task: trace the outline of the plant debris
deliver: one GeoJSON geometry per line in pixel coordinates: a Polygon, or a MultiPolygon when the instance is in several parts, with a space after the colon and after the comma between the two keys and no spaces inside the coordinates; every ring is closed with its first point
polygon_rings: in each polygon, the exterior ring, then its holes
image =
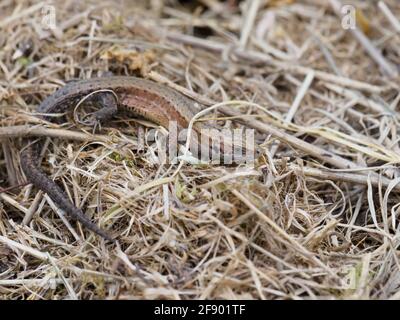
{"type": "Polygon", "coordinates": [[[339,0],[223,1],[218,0],[125,2],[103,0],[94,2],[68,0],[47,5],[42,2],[9,0],[0,5],[0,299],[400,299],[399,259],[400,229],[399,127],[400,1],[347,1],[348,11],[339,0]],[[192,98],[205,108],[204,117],[214,119],[223,128],[255,128],[255,140],[260,152],[253,167],[184,163],[180,166],[163,163],[157,152],[159,140],[141,146],[137,136],[157,126],[147,121],[118,116],[97,133],[68,117],[68,123],[52,124],[35,117],[35,110],[42,100],[68,81],[107,75],[143,76],[171,87],[192,98]],[[47,137],[42,166],[92,221],[117,237],[117,244],[108,244],[76,223],[71,223],[47,196],[26,183],[19,162],[19,156],[28,136],[47,137]],[[351,21],[352,7],[356,18],[355,29],[347,28],[346,22],[351,21]]]}

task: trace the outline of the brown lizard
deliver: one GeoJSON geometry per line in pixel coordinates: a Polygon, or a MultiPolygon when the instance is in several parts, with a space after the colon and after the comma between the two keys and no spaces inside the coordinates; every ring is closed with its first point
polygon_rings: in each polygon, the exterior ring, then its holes
{"type": "MultiPolygon", "coordinates": [[[[186,128],[194,115],[200,110],[192,100],[174,90],[149,80],[132,77],[121,76],[88,79],[69,83],[46,98],[39,106],[37,110],[43,119],[51,121],[50,115],[56,113],[64,113],[77,104],[82,99],[92,93],[102,108],[93,114],[96,121],[103,122],[109,119],[119,110],[127,111],[137,116],[141,116],[167,128],[170,121],[176,121],[179,127],[186,128]]],[[[39,154],[42,143],[38,142],[31,142],[21,153],[21,165],[24,173],[29,182],[49,195],[59,208],[63,210],[71,218],[80,221],[82,225],[108,240],[113,241],[112,237],[98,227],[85,216],[82,210],[76,207],[68,198],[62,189],[41,170],[39,160],[39,154]]]]}

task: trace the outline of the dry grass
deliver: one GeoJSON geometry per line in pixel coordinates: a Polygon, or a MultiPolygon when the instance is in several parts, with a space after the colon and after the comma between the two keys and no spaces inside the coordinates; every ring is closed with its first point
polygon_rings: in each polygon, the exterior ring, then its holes
{"type": "Polygon", "coordinates": [[[400,6],[397,0],[385,0],[386,6],[372,1],[352,1],[357,6],[360,30],[353,32],[344,30],[333,8],[339,2],[314,0],[226,1],[205,0],[197,1],[56,1],[57,26],[56,30],[42,30],[39,2],[3,0],[0,5],[0,185],[4,190],[0,194],[0,298],[5,299],[153,299],[299,299],[330,298],[375,299],[400,298],[399,227],[399,106],[400,22],[400,6]],[[175,88],[207,106],[226,101],[219,109],[220,124],[228,127],[240,125],[257,129],[256,139],[262,153],[254,168],[184,164],[174,176],[176,168],[162,163],[156,152],[157,142],[138,151],[137,130],[152,127],[148,122],[118,118],[96,135],[70,118],[64,125],[45,124],[33,115],[41,100],[70,79],[95,77],[108,72],[149,78],[175,88]],[[98,224],[118,237],[118,245],[110,245],[77,224],[68,222],[48,197],[25,183],[19,163],[19,153],[25,144],[27,135],[48,136],[43,166],[68,194],[98,224]]]}

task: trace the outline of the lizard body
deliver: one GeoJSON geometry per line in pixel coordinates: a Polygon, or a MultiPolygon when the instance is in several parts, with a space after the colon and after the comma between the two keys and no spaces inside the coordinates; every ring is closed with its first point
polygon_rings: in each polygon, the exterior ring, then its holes
{"type": "MultiPolygon", "coordinates": [[[[172,89],[149,80],[139,78],[122,76],[114,76],[112,77],[96,78],[71,82],[56,91],[42,102],[37,109],[43,119],[51,121],[51,114],[66,112],[76,105],[82,98],[92,93],[100,98],[99,103],[103,106],[95,114],[96,120],[102,122],[110,118],[119,110],[123,110],[133,114],[141,116],[167,128],[170,121],[176,121],[179,127],[186,128],[191,119],[200,109],[196,107],[195,102],[172,89]]],[[[51,199],[70,217],[81,222],[83,226],[98,234],[109,241],[113,241],[112,237],[88,219],[81,209],[77,208],[68,198],[63,190],[41,170],[39,161],[40,143],[36,142],[31,144],[21,152],[21,166],[28,181],[41,190],[48,194],[51,199]]]]}

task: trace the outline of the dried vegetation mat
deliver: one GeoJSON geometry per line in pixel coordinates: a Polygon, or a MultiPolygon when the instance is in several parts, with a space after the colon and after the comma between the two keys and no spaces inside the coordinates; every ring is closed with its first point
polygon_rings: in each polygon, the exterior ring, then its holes
{"type": "Polygon", "coordinates": [[[354,6],[342,11],[342,5],[338,0],[171,1],[54,1],[54,7],[43,7],[43,2],[4,0],[0,5],[0,299],[310,299],[367,299],[400,298],[399,227],[399,124],[400,4],[398,0],[372,1],[350,1],[354,6]],[[163,163],[157,152],[158,141],[139,147],[138,132],[145,133],[157,126],[147,121],[118,117],[97,133],[75,121],[71,114],[64,124],[45,123],[34,115],[41,101],[67,81],[111,74],[148,78],[180,91],[205,107],[227,102],[206,115],[223,128],[255,128],[255,138],[260,154],[253,167],[242,165],[229,166],[185,163],[174,176],[177,167],[163,163]],[[29,136],[46,136],[42,167],[94,222],[117,237],[117,244],[108,244],[78,223],[70,222],[46,195],[27,184],[20,167],[19,155],[29,136]],[[356,29],[350,29],[353,15],[356,19],[356,29]]]}

